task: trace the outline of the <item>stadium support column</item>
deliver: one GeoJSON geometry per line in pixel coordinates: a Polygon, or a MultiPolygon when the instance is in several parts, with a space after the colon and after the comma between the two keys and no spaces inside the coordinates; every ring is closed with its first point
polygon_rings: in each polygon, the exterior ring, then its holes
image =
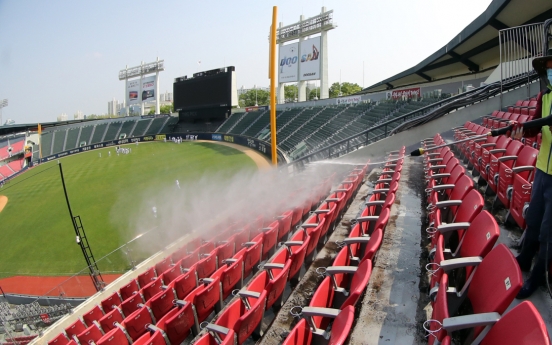
{"type": "Polygon", "coordinates": [[[144,115],[144,104],[142,95],[143,89],[143,63],[144,65],[143,61],[141,61],[140,72],[141,70],[140,77],[140,84],[138,98],[140,101],[140,105],[141,109],[140,111],[140,115],[144,115]]]}
{"type": "Polygon", "coordinates": [[[275,95],[276,87],[276,67],[277,63],[276,58],[276,33],[277,11],[277,6],[273,6],[273,13],[271,30],[270,41],[270,60],[269,64],[270,80],[270,114],[271,136],[271,156],[273,165],[277,166],[277,157],[276,116],[276,93],[275,95]]]}
{"type": "MultiPolygon", "coordinates": [[[[303,102],[307,100],[306,91],[306,89],[307,81],[300,81],[301,77],[299,72],[298,79],[298,102],[303,102]]],[[[299,64],[300,59],[302,55],[301,46],[301,42],[305,41],[305,36],[300,36],[299,40],[298,49],[298,54],[299,60],[297,63],[299,64]]],[[[303,14],[300,17],[300,22],[301,22],[305,19],[303,14]]]]}
{"type": "MultiPolygon", "coordinates": [[[[125,102],[126,116],[130,116],[130,110],[129,101],[126,100],[129,99],[128,86],[128,77],[125,77],[125,94],[124,98],[125,102]]],[[[128,65],[126,65],[125,70],[125,76],[129,75],[128,74],[128,65]]]]}
{"type": "MultiPolygon", "coordinates": [[[[321,33],[321,46],[320,50],[321,58],[320,69],[321,67],[320,74],[320,99],[325,99],[329,98],[328,75],[328,56],[327,39],[328,31],[324,29],[321,33]]],[[[322,13],[326,13],[326,7],[322,7],[322,13]]]]}
{"type": "MultiPolygon", "coordinates": [[[[157,69],[155,83],[155,89],[156,103],[156,107],[155,114],[160,114],[160,104],[159,85],[159,69],[157,69]]],[[[157,56],[157,64],[159,64],[159,59],[157,56]]]]}
{"type": "MultiPolygon", "coordinates": [[[[279,83],[278,86],[277,100],[278,104],[284,104],[285,102],[285,94],[284,83],[279,83]]],[[[279,44],[279,51],[281,51],[281,49],[284,44],[285,43],[281,42],[279,44]]],[[[282,28],[283,24],[281,21],[279,24],[279,28],[282,28]]],[[[272,71],[269,72],[272,73],[272,71]]]]}

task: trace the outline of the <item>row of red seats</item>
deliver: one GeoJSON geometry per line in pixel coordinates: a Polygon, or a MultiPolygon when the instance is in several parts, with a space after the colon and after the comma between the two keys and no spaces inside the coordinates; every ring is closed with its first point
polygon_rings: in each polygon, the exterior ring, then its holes
{"type": "Polygon", "coordinates": [[[8,142],[6,146],[2,147],[0,147],[0,161],[1,161],[10,157],[16,154],[22,153],[24,150],[24,146],[25,142],[24,137],[22,137],[13,141],[8,140],[8,142]],[[11,146],[11,156],[9,149],[11,146]]]}
{"type": "MultiPolygon", "coordinates": [[[[506,313],[506,311],[521,288],[523,281],[519,267],[510,250],[503,243],[494,247],[501,232],[494,218],[488,211],[483,210],[484,200],[465,170],[449,148],[445,148],[436,152],[431,152],[424,157],[424,167],[426,174],[429,218],[430,226],[427,231],[432,240],[432,248],[430,252],[430,262],[427,267],[431,275],[430,288],[433,310],[431,318],[424,324],[429,334],[428,344],[451,344],[450,333],[461,329],[472,329],[467,342],[478,344],[549,344],[547,330],[538,312],[531,303],[525,302],[506,313]],[[460,307],[468,299],[474,313],[463,315],[459,312],[460,307]],[[521,332],[512,328],[512,323],[518,318],[524,318],[521,332]]],[[[445,143],[438,133],[434,138],[428,139],[423,142],[426,149],[445,143]]]]}
{"type": "Polygon", "coordinates": [[[326,275],[314,293],[308,307],[294,307],[291,312],[295,315],[303,317],[295,326],[285,340],[283,345],[306,345],[322,343],[343,344],[348,337],[354,321],[355,307],[368,284],[372,269],[372,263],[375,254],[381,245],[385,229],[389,219],[390,208],[394,201],[401,173],[405,148],[400,151],[395,152],[389,157],[370,197],[348,236],[341,244],[342,248],[334,259],[332,266],[318,269],[317,273],[326,275]]]}
{"type": "MultiPolygon", "coordinates": [[[[460,144],[457,147],[459,154],[464,157],[464,161],[469,161],[468,168],[472,167],[474,176],[479,173],[481,182],[487,182],[486,195],[496,195],[492,207],[501,204],[509,210],[507,218],[514,220],[523,230],[526,224],[524,216],[529,203],[532,187],[538,150],[528,145],[523,145],[520,141],[514,140],[506,136],[498,136],[479,139],[460,144]]],[[[466,138],[480,133],[484,134],[486,129],[469,121],[464,127],[456,130],[457,136],[466,138]]]]}
{"type": "MultiPolygon", "coordinates": [[[[191,333],[199,334],[199,326],[213,311],[220,312],[224,301],[235,287],[242,287],[245,279],[255,271],[259,263],[267,258],[275,251],[276,243],[287,239],[294,222],[300,223],[302,217],[318,204],[320,197],[331,187],[331,179],[326,179],[313,192],[314,196],[303,205],[284,213],[265,227],[261,216],[252,223],[244,226],[232,225],[210,242],[205,242],[198,238],[154,266],[102,301],[100,306],[96,306],[55,338],[49,344],[61,345],[73,342],[81,344],[92,341],[103,344],[117,344],[123,337],[128,342],[141,340],[146,343],[150,337],[158,338],[157,331],[161,332],[166,343],[179,343],[191,333]],[[181,325],[185,320],[187,327],[181,325]]],[[[340,186],[284,245],[256,278],[256,286],[265,285],[269,293],[264,307],[278,304],[286,282],[298,276],[305,257],[312,256],[316,247],[326,236],[338,215],[336,209],[342,209],[366,173],[367,165],[349,175],[340,186]]],[[[237,299],[227,310],[236,310],[238,305],[237,299]]],[[[252,303],[254,298],[249,296],[246,303],[252,303]]]]}
{"type": "MultiPolygon", "coordinates": [[[[510,121],[514,121],[522,123],[533,120],[535,117],[535,115],[528,115],[516,113],[498,111],[494,111],[490,116],[483,117],[483,127],[490,129],[496,129],[504,127],[508,125],[510,121]]],[[[540,133],[535,137],[522,137],[521,141],[525,144],[539,149],[542,140],[542,136],[540,133]]],[[[535,110],[536,115],[541,113],[539,109],[537,114],[535,110]]]]}

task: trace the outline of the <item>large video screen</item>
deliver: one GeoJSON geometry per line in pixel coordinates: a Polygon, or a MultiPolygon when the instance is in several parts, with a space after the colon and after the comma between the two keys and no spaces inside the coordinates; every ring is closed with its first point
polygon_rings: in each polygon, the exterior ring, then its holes
{"type": "Polygon", "coordinates": [[[174,108],[182,110],[196,109],[218,107],[231,107],[231,80],[232,72],[228,71],[213,75],[197,77],[185,80],[178,81],[173,84],[174,100],[174,108]]]}

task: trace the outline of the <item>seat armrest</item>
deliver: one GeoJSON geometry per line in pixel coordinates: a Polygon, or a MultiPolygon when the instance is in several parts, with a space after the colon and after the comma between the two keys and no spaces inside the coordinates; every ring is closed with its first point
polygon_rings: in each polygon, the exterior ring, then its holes
{"type": "Polygon", "coordinates": [[[437,179],[446,177],[450,177],[451,174],[449,173],[440,173],[442,174],[438,174],[430,175],[429,178],[432,179],[437,179]]]}
{"type": "Polygon", "coordinates": [[[347,245],[359,243],[368,243],[370,239],[371,238],[367,236],[365,237],[349,237],[344,239],[343,242],[347,245]]]}
{"type": "Polygon", "coordinates": [[[446,167],[446,165],[433,165],[429,167],[428,168],[432,170],[441,169],[446,167]]]}
{"type": "Polygon", "coordinates": [[[321,210],[318,209],[313,212],[316,214],[329,213],[330,211],[329,209],[325,209],[321,210]]]}
{"type": "Polygon", "coordinates": [[[325,272],[330,275],[339,274],[354,274],[358,269],[358,267],[354,266],[330,266],[328,267],[327,267],[325,272]]]}
{"type": "Polygon", "coordinates": [[[251,247],[258,244],[257,242],[246,242],[241,244],[243,245],[241,246],[246,247],[251,247]]]}
{"type": "Polygon", "coordinates": [[[387,193],[389,190],[389,188],[385,188],[381,189],[374,189],[372,192],[373,194],[378,193],[387,193]]]}
{"type": "Polygon", "coordinates": [[[496,146],[496,143],[484,143],[486,144],[482,144],[481,147],[483,148],[496,146]]]}
{"type": "Polygon", "coordinates": [[[435,158],[427,160],[427,162],[431,162],[429,163],[441,161],[444,159],[440,158],[435,158]]]}
{"type": "Polygon", "coordinates": [[[376,185],[378,183],[382,183],[391,182],[392,180],[392,178],[385,178],[383,179],[379,179],[376,181],[376,185]]]}
{"type": "Polygon", "coordinates": [[[443,321],[443,328],[448,332],[452,332],[457,331],[463,329],[483,326],[492,325],[496,323],[500,318],[500,314],[493,312],[488,312],[490,313],[473,314],[461,316],[446,318],[443,321]]]}
{"type": "Polygon", "coordinates": [[[439,191],[443,190],[450,189],[454,188],[456,186],[453,184],[442,184],[444,185],[439,185],[432,188],[433,191],[439,191]]]}
{"type": "Polygon", "coordinates": [[[222,326],[211,323],[209,323],[205,328],[209,331],[220,334],[226,335],[229,333],[230,329],[222,326]]]}
{"type": "Polygon", "coordinates": [[[377,201],[369,201],[364,204],[367,206],[373,206],[378,205],[382,205],[386,202],[383,200],[379,200],[377,201]]]}
{"type": "Polygon", "coordinates": [[[332,202],[337,202],[340,200],[337,198],[326,198],[325,201],[332,202]]]}
{"type": "Polygon", "coordinates": [[[459,258],[446,260],[441,261],[439,265],[443,270],[445,272],[451,271],[451,270],[464,267],[473,266],[477,266],[483,261],[482,257],[467,257],[463,258],[459,258]]]}
{"type": "Polygon", "coordinates": [[[286,241],[288,242],[284,242],[283,244],[289,247],[294,246],[299,246],[303,245],[303,241],[286,241]]]}
{"type": "Polygon", "coordinates": [[[315,228],[320,224],[318,223],[305,223],[300,226],[306,229],[307,228],[315,228]]]}
{"type": "Polygon", "coordinates": [[[267,263],[262,266],[263,269],[282,269],[286,266],[284,264],[272,263],[267,263]]]}
{"type": "Polygon", "coordinates": [[[535,169],[535,166],[518,166],[520,167],[516,167],[512,168],[512,171],[517,174],[518,173],[525,171],[530,171],[535,169]]]}
{"type": "Polygon", "coordinates": [[[478,138],[480,139],[475,139],[472,141],[477,142],[485,141],[488,139],[486,138],[478,138]]]}
{"type": "Polygon", "coordinates": [[[304,307],[302,310],[302,315],[307,316],[320,316],[325,317],[336,318],[342,310],[330,308],[312,307],[304,307]]]}
{"type": "Polygon", "coordinates": [[[498,158],[498,161],[502,162],[505,161],[513,160],[517,160],[517,156],[503,156],[498,158]]]}
{"type": "Polygon", "coordinates": [[[469,228],[470,224],[469,222],[460,222],[456,223],[452,223],[439,225],[437,228],[438,231],[443,234],[448,233],[454,231],[465,229],[469,228]]]}
{"type": "Polygon", "coordinates": [[[445,201],[441,201],[436,203],[435,206],[437,208],[449,207],[454,206],[459,206],[462,204],[462,200],[449,200],[445,201]]]}
{"type": "Polygon", "coordinates": [[[506,149],[494,149],[489,151],[490,154],[499,153],[505,153],[506,151],[506,149]]]}
{"type": "Polygon", "coordinates": [[[379,216],[362,216],[364,217],[359,217],[356,219],[358,223],[362,222],[377,221],[379,218],[379,216]]]}
{"type": "Polygon", "coordinates": [[[261,294],[259,292],[247,290],[241,290],[238,292],[238,296],[246,298],[245,297],[259,298],[261,294]]]}

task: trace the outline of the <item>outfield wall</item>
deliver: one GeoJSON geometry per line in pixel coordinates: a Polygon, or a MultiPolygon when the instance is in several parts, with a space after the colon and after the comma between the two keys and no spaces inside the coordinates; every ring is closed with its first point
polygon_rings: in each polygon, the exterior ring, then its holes
{"type": "MultiPolygon", "coordinates": [[[[186,133],[172,133],[168,134],[151,135],[115,140],[85,146],[66,151],[64,151],[39,159],[38,162],[31,162],[30,166],[32,166],[71,155],[97,149],[133,143],[170,140],[170,138],[181,138],[189,141],[198,140],[202,140],[223,142],[227,142],[251,148],[271,159],[271,144],[261,140],[240,135],[217,133],[196,133],[192,134],[186,133]]],[[[278,158],[279,162],[286,163],[288,161],[280,150],[278,150],[278,158]]]]}

